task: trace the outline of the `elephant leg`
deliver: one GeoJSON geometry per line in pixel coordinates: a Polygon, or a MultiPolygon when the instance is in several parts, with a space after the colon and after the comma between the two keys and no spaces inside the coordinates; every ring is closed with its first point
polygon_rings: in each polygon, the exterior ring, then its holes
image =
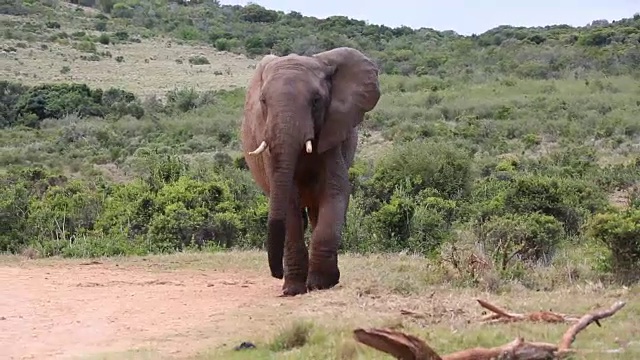
{"type": "Polygon", "coordinates": [[[309,261],[309,272],[307,280],[307,286],[308,290],[327,289],[339,284],[340,274],[338,264],[337,253],[346,212],[350,190],[347,168],[339,149],[332,149],[331,162],[327,169],[327,180],[318,203],[317,223],[313,230],[311,245],[311,255],[309,261]]]}
{"type": "Polygon", "coordinates": [[[308,251],[304,241],[304,225],[302,213],[300,209],[298,201],[291,200],[289,206],[286,225],[287,229],[285,241],[284,260],[284,283],[282,289],[285,296],[293,296],[307,292],[306,283],[308,268],[308,251]]]}

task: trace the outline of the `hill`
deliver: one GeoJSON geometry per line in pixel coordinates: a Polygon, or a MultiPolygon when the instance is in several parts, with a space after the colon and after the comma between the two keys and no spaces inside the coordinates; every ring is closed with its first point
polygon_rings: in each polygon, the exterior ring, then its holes
{"type": "Polygon", "coordinates": [[[5,5],[1,10],[3,14],[25,16],[31,21],[5,20],[3,26],[10,26],[3,37],[28,40],[44,39],[81,44],[86,36],[101,35],[100,42],[126,42],[130,39],[154,39],[170,37],[188,44],[205,44],[221,51],[229,51],[253,56],[262,54],[313,53],[339,46],[351,46],[365,51],[377,60],[383,72],[390,74],[412,74],[441,76],[481,80],[498,74],[541,79],[559,78],[565,76],[578,76],[582,73],[596,70],[608,75],[626,74],[635,69],[640,57],[637,46],[640,35],[640,15],[612,22],[595,20],[589,26],[579,27],[558,25],[535,28],[502,26],[478,35],[463,36],[451,31],[437,31],[429,28],[413,29],[407,27],[391,28],[341,16],[319,19],[294,12],[287,13],[266,9],[256,4],[245,6],[220,5],[216,0],[180,1],[98,0],[80,0],[72,2],[85,6],[71,6],[57,1],[39,2],[15,2],[15,6],[5,5]]]}

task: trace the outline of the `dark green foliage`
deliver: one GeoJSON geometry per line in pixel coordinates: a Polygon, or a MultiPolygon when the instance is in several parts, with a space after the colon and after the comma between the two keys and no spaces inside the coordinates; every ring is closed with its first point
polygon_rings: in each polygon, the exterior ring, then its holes
{"type": "Polygon", "coordinates": [[[44,119],[51,118],[60,118],[70,113],[76,112],[83,116],[104,116],[104,112],[100,105],[102,90],[92,91],[86,84],[54,84],[52,85],[41,85],[35,86],[26,91],[20,98],[16,104],[17,115],[23,120],[18,123],[32,127],[37,127],[38,123],[44,119]]]}
{"type": "Polygon", "coordinates": [[[590,236],[605,244],[610,251],[610,255],[607,259],[607,265],[621,281],[632,282],[640,280],[640,210],[637,208],[632,208],[625,211],[619,211],[600,214],[596,215],[589,224],[588,230],[590,236]]]}
{"type": "Polygon", "coordinates": [[[519,214],[510,213],[490,219],[476,230],[479,239],[487,252],[493,256],[501,271],[508,271],[511,262],[519,260],[529,262],[542,261],[549,263],[557,245],[562,241],[563,231],[562,225],[554,217],[535,212],[519,214]]]}
{"type": "Polygon", "coordinates": [[[471,177],[471,152],[466,151],[455,144],[423,141],[416,140],[404,143],[398,146],[380,160],[371,179],[362,185],[371,189],[374,193],[364,190],[376,199],[388,200],[398,184],[406,182],[412,186],[408,195],[415,196],[421,191],[427,188],[435,189],[446,198],[457,199],[464,195],[469,188],[471,177]],[[417,154],[422,154],[428,156],[429,161],[424,161],[425,159],[417,154]]]}
{"type": "Polygon", "coordinates": [[[21,96],[27,91],[28,87],[24,86],[20,84],[6,81],[0,81],[0,128],[8,127],[16,121],[18,114],[18,110],[16,106],[21,96]]]}
{"type": "Polygon", "coordinates": [[[111,42],[111,40],[108,34],[102,34],[98,37],[97,41],[104,45],[109,45],[111,42]]]}
{"type": "Polygon", "coordinates": [[[24,125],[30,127],[37,127],[45,119],[59,119],[70,114],[75,114],[81,117],[95,116],[100,117],[111,115],[118,117],[129,115],[139,118],[144,115],[144,111],[134,94],[118,89],[110,89],[104,92],[100,89],[90,89],[87,85],[74,83],[52,84],[45,84],[28,87],[0,80],[0,92],[2,99],[0,106],[0,113],[4,122],[0,122],[0,127],[6,127],[16,125],[24,125]]]}
{"type": "Polygon", "coordinates": [[[177,157],[149,153],[144,156],[148,174],[146,178],[123,184],[85,182],[67,179],[36,168],[23,168],[0,178],[4,188],[0,195],[0,222],[6,230],[0,237],[0,251],[17,251],[28,245],[38,249],[44,257],[59,254],[71,256],[80,255],[108,255],[144,252],[171,252],[191,246],[262,246],[262,227],[266,225],[266,204],[264,198],[260,199],[255,190],[245,188],[252,183],[245,172],[239,176],[220,175],[234,173],[234,169],[223,165],[218,169],[219,173],[208,170],[204,173],[192,170],[177,157]]]}

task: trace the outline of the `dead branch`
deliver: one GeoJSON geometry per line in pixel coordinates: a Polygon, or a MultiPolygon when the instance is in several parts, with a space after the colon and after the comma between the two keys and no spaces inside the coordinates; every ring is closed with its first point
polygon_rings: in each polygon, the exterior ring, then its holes
{"type": "MultiPolygon", "coordinates": [[[[354,329],[354,336],[356,341],[391,355],[400,360],[490,360],[494,359],[525,360],[559,359],[570,352],[570,348],[577,334],[592,323],[611,316],[624,307],[625,302],[616,302],[611,308],[585,315],[565,332],[559,345],[546,343],[528,342],[519,337],[507,344],[492,348],[474,348],[464,350],[441,357],[423,341],[411,335],[388,329],[354,329]]],[[[497,313],[507,313],[496,307],[497,313]]]]}
{"type": "Polygon", "coordinates": [[[559,346],[559,350],[564,351],[570,348],[577,334],[588,326],[594,322],[600,327],[599,320],[609,317],[618,312],[621,308],[625,306],[625,302],[620,301],[616,303],[608,309],[584,315],[578,322],[573,325],[567,330],[563,336],[559,346]]]}
{"type": "Polygon", "coordinates": [[[511,313],[497,306],[483,300],[477,298],[477,302],[484,308],[492,312],[492,314],[485,315],[482,319],[484,322],[497,323],[521,321],[544,322],[552,323],[573,322],[579,320],[575,317],[563,314],[547,311],[539,311],[526,314],[511,313]]]}
{"type": "Polygon", "coordinates": [[[362,329],[355,329],[354,336],[357,341],[372,347],[378,350],[391,355],[401,360],[443,360],[440,356],[424,342],[418,338],[414,336],[393,330],[387,329],[372,329],[368,330],[362,329]]]}

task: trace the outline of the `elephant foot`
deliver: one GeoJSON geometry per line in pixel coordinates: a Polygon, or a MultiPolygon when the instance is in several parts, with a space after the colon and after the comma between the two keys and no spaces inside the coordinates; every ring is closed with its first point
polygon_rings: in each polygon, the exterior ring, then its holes
{"type": "Polygon", "coordinates": [[[308,277],[306,284],[308,291],[321,290],[328,289],[333,287],[339,283],[340,273],[338,269],[336,269],[328,272],[310,271],[308,277]]]}
{"type": "Polygon", "coordinates": [[[283,294],[281,295],[286,296],[294,296],[303,294],[307,292],[307,288],[305,283],[303,280],[302,282],[296,281],[286,281],[285,279],[285,283],[284,283],[282,288],[283,294]]]}

